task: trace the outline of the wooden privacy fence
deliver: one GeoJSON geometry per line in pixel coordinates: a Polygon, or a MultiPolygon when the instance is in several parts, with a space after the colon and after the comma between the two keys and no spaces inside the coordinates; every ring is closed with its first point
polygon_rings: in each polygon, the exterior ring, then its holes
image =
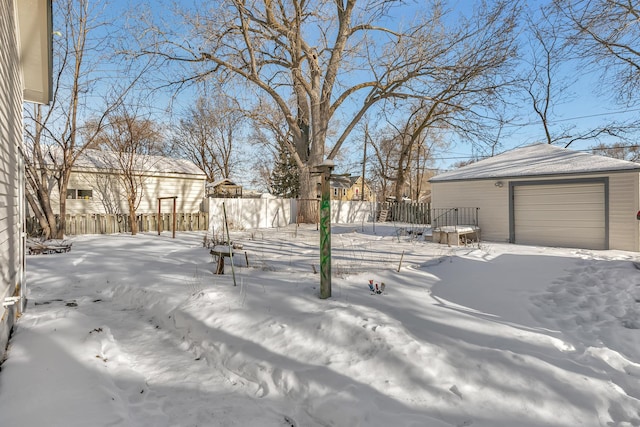
{"type": "MultiPolygon", "coordinates": [[[[237,230],[256,228],[282,227],[292,224],[302,222],[302,216],[298,214],[301,209],[307,208],[312,222],[318,223],[319,219],[318,211],[319,203],[317,199],[250,199],[228,198],[209,198],[210,232],[214,234],[224,229],[223,202],[226,210],[227,222],[230,229],[237,230]]],[[[338,224],[370,222],[374,220],[375,207],[371,202],[331,200],[331,223],[338,224]]]]}
{"type": "Polygon", "coordinates": [[[380,204],[378,208],[378,212],[386,211],[387,212],[385,220],[387,221],[404,222],[414,224],[431,224],[431,203],[425,203],[393,202],[386,202],[380,204]]]}
{"type": "MultiPolygon", "coordinates": [[[[121,214],[81,214],[73,215],[67,214],[66,219],[66,235],[96,234],[110,234],[127,232],[131,231],[129,215],[121,214]]],[[[194,213],[176,213],[176,231],[206,231],[208,227],[208,214],[204,212],[194,213]]],[[[172,230],[172,213],[160,214],[155,213],[137,215],[138,227],[138,232],[151,232],[158,231],[158,223],[161,222],[161,230],[172,230]]],[[[41,236],[41,229],[36,217],[27,218],[27,231],[30,236],[41,236]]]]}

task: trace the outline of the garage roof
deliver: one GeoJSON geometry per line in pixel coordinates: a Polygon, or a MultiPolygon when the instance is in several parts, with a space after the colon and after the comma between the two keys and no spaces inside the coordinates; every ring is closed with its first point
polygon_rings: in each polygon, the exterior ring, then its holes
{"type": "Polygon", "coordinates": [[[640,164],[628,161],[576,151],[547,144],[536,144],[508,151],[493,157],[488,158],[452,171],[446,172],[431,178],[431,182],[484,179],[576,174],[596,173],[640,170],[640,164]]]}

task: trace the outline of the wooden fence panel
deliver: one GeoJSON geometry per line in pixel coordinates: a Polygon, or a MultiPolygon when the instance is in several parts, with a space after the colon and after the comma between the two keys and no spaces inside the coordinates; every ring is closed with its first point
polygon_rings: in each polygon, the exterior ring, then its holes
{"type": "MultiPolygon", "coordinates": [[[[113,234],[131,231],[129,216],[120,214],[79,214],[73,215],[67,214],[66,219],[66,235],[100,234],[113,234]]],[[[177,224],[176,231],[208,231],[208,214],[204,211],[194,213],[176,213],[177,224]]],[[[171,231],[173,220],[171,213],[163,214],[158,220],[158,213],[152,214],[142,214],[137,216],[139,232],[157,232],[159,222],[163,231],[171,231]]],[[[42,235],[42,230],[36,218],[32,217],[26,219],[26,228],[29,236],[36,237],[42,235]]]]}

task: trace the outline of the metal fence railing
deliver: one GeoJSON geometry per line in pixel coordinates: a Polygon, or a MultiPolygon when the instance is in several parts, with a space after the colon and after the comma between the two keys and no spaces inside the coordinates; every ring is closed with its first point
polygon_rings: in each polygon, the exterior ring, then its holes
{"type": "Polygon", "coordinates": [[[435,208],[431,210],[432,219],[431,224],[432,228],[436,229],[437,228],[447,226],[456,226],[460,225],[477,226],[479,225],[479,208],[475,207],[457,207],[455,208],[435,208]]]}

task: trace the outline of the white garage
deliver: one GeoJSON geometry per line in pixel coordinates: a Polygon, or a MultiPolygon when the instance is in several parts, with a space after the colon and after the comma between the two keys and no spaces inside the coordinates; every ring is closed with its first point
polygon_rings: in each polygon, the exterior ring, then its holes
{"type": "Polygon", "coordinates": [[[470,207],[479,208],[479,226],[484,240],[500,241],[520,244],[595,249],[613,249],[640,251],[640,221],[635,217],[640,208],[640,164],[575,151],[544,144],[537,144],[507,152],[432,178],[432,205],[435,209],[470,207]]]}

